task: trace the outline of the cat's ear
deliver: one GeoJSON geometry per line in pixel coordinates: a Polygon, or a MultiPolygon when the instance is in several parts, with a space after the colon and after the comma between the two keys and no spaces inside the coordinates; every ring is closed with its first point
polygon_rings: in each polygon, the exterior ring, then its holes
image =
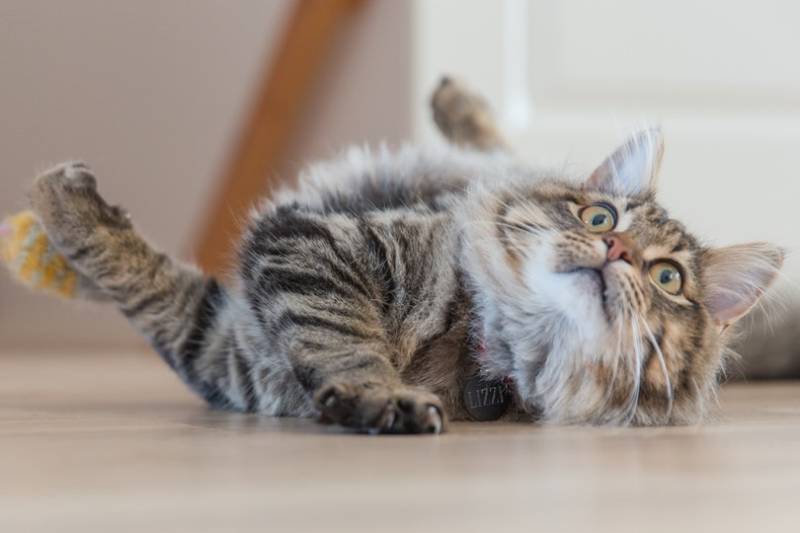
{"type": "Polygon", "coordinates": [[[718,325],[723,328],[733,323],[747,313],[775,280],[784,260],[784,253],[782,249],[769,243],[758,242],[708,250],[702,257],[704,293],[704,303],[718,325]]]}
{"type": "Polygon", "coordinates": [[[632,137],[608,157],[591,175],[584,186],[588,189],[599,191],[607,194],[633,197],[650,195],[655,192],[655,185],[663,154],[664,148],[663,137],[660,128],[652,128],[641,131],[632,137]]]}

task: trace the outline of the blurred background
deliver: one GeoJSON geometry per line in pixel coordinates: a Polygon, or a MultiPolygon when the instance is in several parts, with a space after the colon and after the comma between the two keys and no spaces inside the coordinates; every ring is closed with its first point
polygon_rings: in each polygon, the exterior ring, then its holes
{"type": "MultiPolygon", "coordinates": [[[[653,122],[662,124],[668,144],[662,172],[661,201],[707,242],[722,244],[751,240],[772,240],[794,250],[800,245],[795,213],[800,184],[800,35],[796,29],[800,4],[789,0],[731,1],[551,0],[361,0],[336,19],[330,40],[321,44],[295,113],[282,117],[280,153],[263,168],[264,187],[291,179],[307,161],[332,155],[350,143],[439,142],[428,117],[427,99],[442,73],[459,76],[488,97],[521,158],[578,172],[590,171],[632,128],[653,122]]],[[[100,176],[104,196],[127,207],[141,229],[164,249],[192,260],[204,227],[213,222],[215,202],[258,107],[265,86],[273,82],[283,53],[283,75],[287,75],[287,33],[296,30],[298,4],[287,0],[141,0],[134,2],[99,0],[0,0],[0,214],[23,209],[25,191],[35,173],[60,160],[81,159],[90,162],[100,176]]],[[[139,347],[142,343],[114,311],[33,295],[0,276],[0,349],[26,349],[139,347]]],[[[798,279],[798,261],[790,258],[787,278],[798,279]]],[[[275,117],[288,103],[271,99],[275,117]]],[[[303,38],[292,43],[303,52],[303,38]]],[[[334,0],[309,0],[307,5],[334,0]]]]}

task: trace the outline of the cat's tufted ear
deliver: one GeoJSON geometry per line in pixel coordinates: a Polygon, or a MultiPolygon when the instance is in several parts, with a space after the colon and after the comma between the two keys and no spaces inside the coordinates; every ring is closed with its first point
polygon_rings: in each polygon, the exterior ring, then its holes
{"type": "Polygon", "coordinates": [[[703,283],[705,287],[704,303],[718,325],[723,328],[733,323],[747,313],[775,280],[784,260],[784,253],[782,249],[769,243],[758,242],[708,250],[703,256],[703,283]]]}
{"type": "Polygon", "coordinates": [[[588,189],[600,191],[607,194],[633,197],[646,196],[655,192],[655,184],[664,150],[663,137],[660,128],[653,128],[640,131],[608,157],[591,175],[584,186],[588,189]]]}

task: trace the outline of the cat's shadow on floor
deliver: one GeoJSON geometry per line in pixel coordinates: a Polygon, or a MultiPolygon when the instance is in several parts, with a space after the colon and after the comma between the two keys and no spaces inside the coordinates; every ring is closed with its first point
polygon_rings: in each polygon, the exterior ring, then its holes
{"type": "MultiPolygon", "coordinates": [[[[254,413],[242,413],[209,409],[198,410],[190,414],[175,418],[174,422],[191,428],[229,432],[240,434],[258,434],[273,433],[338,437],[351,436],[365,438],[377,436],[387,438],[407,437],[414,438],[436,438],[430,435],[418,434],[405,435],[401,434],[390,434],[372,435],[333,424],[322,424],[311,418],[283,417],[275,417],[254,413]]],[[[450,429],[442,435],[447,435],[455,433],[492,433],[500,426],[529,430],[546,427],[536,424],[517,422],[465,422],[451,422],[450,429]]]]}
{"type": "Polygon", "coordinates": [[[313,435],[323,436],[328,435],[364,435],[355,431],[335,425],[321,424],[310,418],[284,417],[275,417],[254,413],[242,413],[208,409],[198,411],[188,416],[182,417],[180,422],[185,425],[201,429],[236,432],[240,434],[255,433],[259,434],[280,432],[284,434],[313,435]]]}

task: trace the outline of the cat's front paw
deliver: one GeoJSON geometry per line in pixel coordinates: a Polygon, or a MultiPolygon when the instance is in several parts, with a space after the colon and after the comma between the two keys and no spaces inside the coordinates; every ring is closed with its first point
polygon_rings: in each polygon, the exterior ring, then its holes
{"type": "Polygon", "coordinates": [[[29,194],[31,205],[50,237],[57,245],[70,247],[91,236],[98,226],[113,228],[129,228],[130,222],[127,213],[119,207],[108,205],[97,192],[97,180],[87,165],[81,162],[71,162],[58,165],[45,172],[36,179],[29,194]]]}
{"type": "Polygon", "coordinates": [[[373,434],[382,433],[407,434],[420,433],[440,434],[445,429],[445,416],[439,397],[425,390],[408,387],[392,388],[382,386],[356,385],[345,383],[337,383],[323,387],[314,398],[322,421],[337,424],[373,434]]]}

